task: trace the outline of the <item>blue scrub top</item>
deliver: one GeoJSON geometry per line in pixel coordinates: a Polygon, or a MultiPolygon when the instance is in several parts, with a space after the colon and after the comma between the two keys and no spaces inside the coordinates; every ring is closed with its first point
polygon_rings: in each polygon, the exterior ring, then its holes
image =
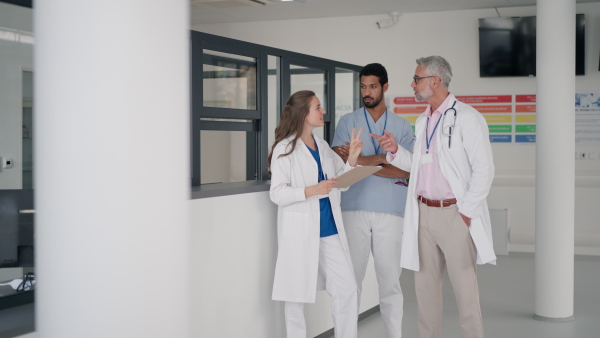
{"type": "MultiPolygon", "coordinates": [[[[363,142],[361,156],[368,156],[378,154],[385,154],[386,152],[378,147],[378,142],[369,136],[369,130],[375,134],[382,135],[384,128],[394,135],[399,144],[407,150],[413,151],[414,135],[410,123],[401,117],[389,110],[375,122],[369,113],[365,114],[364,107],[342,116],[336,128],[334,139],[332,143],[332,147],[343,145],[350,140],[352,127],[358,131],[360,127],[364,128],[360,136],[363,142]]],[[[367,211],[404,216],[407,193],[406,180],[385,178],[374,175],[370,176],[350,186],[348,190],[342,193],[342,200],[341,205],[342,211],[367,211]]]]}
{"type": "MultiPolygon", "coordinates": [[[[319,200],[320,206],[320,237],[327,237],[338,233],[333,215],[329,197],[324,197],[319,200]]],[[[318,147],[316,151],[307,146],[307,147],[315,160],[318,166],[318,181],[320,182],[324,180],[324,176],[322,168],[319,154],[318,147]]],[[[316,141],[315,144],[316,147],[316,141]]]]}

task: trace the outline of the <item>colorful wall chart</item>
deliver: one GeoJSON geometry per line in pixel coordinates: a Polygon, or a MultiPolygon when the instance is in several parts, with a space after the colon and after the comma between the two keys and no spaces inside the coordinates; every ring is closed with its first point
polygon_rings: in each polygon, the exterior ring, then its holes
{"type": "MultiPolygon", "coordinates": [[[[474,95],[464,96],[458,95],[457,99],[462,102],[469,104],[482,113],[488,124],[490,135],[490,141],[496,143],[529,142],[535,142],[535,94],[532,102],[529,94],[529,101],[527,113],[528,118],[523,120],[529,126],[533,125],[533,128],[524,129],[520,126],[521,122],[516,123],[513,95],[474,95]],[[515,137],[521,133],[530,133],[533,129],[533,138],[529,137],[525,138],[515,137]],[[519,125],[520,130],[516,131],[516,125],[519,125]]],[[[395,97],[393,100],[393,111],[410,122],[413,126],[417,118],[427,107],[427,103],[416,102],[414,97],[395,97]]]]}
{"type": "Polygon", "coordinates": [[[536,143],[536,95],[515,95],[515,143],[536,143]]]}
{"type": "MultiPolygon", "coordinates": [[[[537,118],[536,95],[508,94],[510,95],[475,95],[465,96],[457,95],[458,100],[471,105],[483,115],[488,125],[490,134],[490,141],[494,143],[536,143],[536,126],[537,118]]],[[[600,93],[596,92],[575,93],[575,123],[576,145],[585,145],[600,146],[600,93]]],[[[414,126],[416,119],[427,107],[427,103],[416,102],[414,97],[395,97],[392,104],[394,112],[407,120],[414,126]]]]}

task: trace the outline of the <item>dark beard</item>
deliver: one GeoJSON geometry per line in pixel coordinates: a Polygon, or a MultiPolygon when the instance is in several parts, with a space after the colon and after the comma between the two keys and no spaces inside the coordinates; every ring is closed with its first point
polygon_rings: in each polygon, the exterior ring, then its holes
{"type": "Polygon", "coordinates": [[[382,98],[377,99],[373,98],[373,102],[371,103],[366,103],[363,97],[363,103],[365,107],[370,108],[374,108],[380,104],[382,100],[382,98]]]}

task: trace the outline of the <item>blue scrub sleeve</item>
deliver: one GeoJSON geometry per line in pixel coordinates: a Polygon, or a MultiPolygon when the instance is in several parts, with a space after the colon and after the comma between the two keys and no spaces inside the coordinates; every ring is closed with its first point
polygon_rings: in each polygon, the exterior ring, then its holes
{"type": "Polygon", "coordinates": [[[413,151],[414,143],[414,134],[411,126],[409,122],[403,124],[403,128],[400,140],[397,140],[400,145],[405,149],[412,152],[413,151]]]}
{"type": "Polygon", "coordinates": [[[348,128],[348,121],[347,114],[340,119],[336,128],[334,138],[332,144],[332,148],[338,146],[342,145],[346,145],[346,142],[350,142],[350,130],[352,130],[348,128]]]}

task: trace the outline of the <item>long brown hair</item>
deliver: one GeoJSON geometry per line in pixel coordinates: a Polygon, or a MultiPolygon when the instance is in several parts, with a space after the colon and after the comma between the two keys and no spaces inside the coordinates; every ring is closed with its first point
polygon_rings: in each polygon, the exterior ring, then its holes
{"type": "Polygon", "coordinates": [[[312,91],[306,90],[302,90],[291,95],[284,107],[279,125],[275,130],[275,139],[267,160],[268,173],[270,174],[270,167],[273,151],[279,142],[292,135],[295,135],[292,141],[290,150],[279,157],[281,157],[289,155],[295,150],[296,142],[301,136],[303,132],[305,119],[310,110],[311,99],[317,95],[312,91]]]}

